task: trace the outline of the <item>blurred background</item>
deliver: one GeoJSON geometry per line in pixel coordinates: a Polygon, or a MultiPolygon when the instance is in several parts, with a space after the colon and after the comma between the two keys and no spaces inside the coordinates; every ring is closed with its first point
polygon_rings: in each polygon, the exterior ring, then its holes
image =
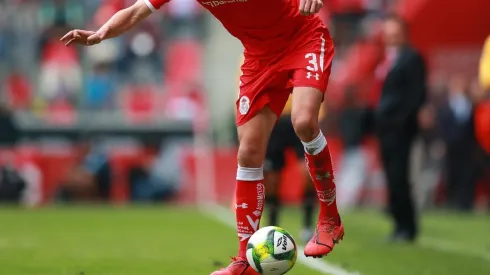
{"type": "MultiPolygon", "coordinates": [[[[234,113],[242,46],[194,0],[175,0],[126,35],[91,48],[65,47],[58,39],[71,28],[97,29],[116,11],[131,4],[134,0],[0,0],[0,202],[35,207],[83,202],[128,205],[135,203],[155,203],[167,205],[174,211],[189,211],[181,207],[217,203],[229,206],[234,193],[237,145],[234,124],[234,113]]],[[[424,261],[408,273],[396,259],[390,274],[457,274],[441,263],[463,258],[463,265],[474,265],[473,274],[488,274],[490,263],[490,221],[487,214],[490,209],[490,82],[479,70],[490,70],[490,61],[483,58],[484,43],[490,32],[490,0],[324,0],[325,6],[320,15],[331,31],[336,45],[336,55],[325,105],[328,115],[322,123],[332,152],[338,176],[338,189],[349,193],[338,198],[342,211],[351,213],[346,220],[361,224],[350,234],[359,236],[358,245],[342,251],[333,261],[366,274],[386,274],[370,259],[359,259],[355,263],[342,261],[358,252],[370,233],[360,232],[365,224],[382,222],[386,203],[386,185],[376,137],[369,115],[379,102],[382,84],[378,76],[386,56],[382,33],[382,20],[388,14],[396,14],[407,21],[410,43],[423,55],[427,71],[427,93],[425,102],[417,114],[418,131],[411,153],[410,177],[417,209],[429,217],[425,231],[436,236],[454,228],[446,237],[460,240],[455,244],[443,245],[427,237],[422,243],[428,246],[432,243],[443,254],[434,256],[436,267],[424,261]],[[479,247],[454,255],[467,242],[479,247]],[[366,117],[351,116],[355,110],[366,110],[366,117]],[[457,239],[462,235],[472,235],[472,229],[479,231],[470,239],[457,239]],[[349,129],[362,129],[355,132],[354,143],[349,129]]],[[[292,151],[287,153],[288,163],[279,197],[285,204],[294,206],[301,202],[304,183],[292,151]]],[[[25,218],[25,227],[36,214],[21,214],[4,209],[3,219],[14,225],[0,237],[0,251],[22,226],[14,222],[16,214],[25,218]]],[[[17,272],[11,264],[10,274],[80,274],[67,267],[68,273],[17,272]]],[[[417,250],[410,250],[404,260],[414,261],[427,255],[417,250]]],[[[58,219],[76,222],[76,216],[64,213],[58,219]]],[[[82,213],[79,218],[90,220],[90,216],[82,213]]],[[[201,219],[186,212],[194,221],[201,219]]],[[[299,214],[291,210],[291,218],[299,214]]],[[[394,251],[383,248],[386,254],[394,251]]]]}

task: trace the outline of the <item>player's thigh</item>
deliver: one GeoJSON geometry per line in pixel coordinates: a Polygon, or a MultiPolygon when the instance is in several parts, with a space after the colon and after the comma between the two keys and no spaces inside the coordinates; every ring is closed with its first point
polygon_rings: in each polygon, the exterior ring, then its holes
{"type": "Polygon", "coordinates": [[[266,106],[259,110],[250,120],[237,127],[239,141],[238,160],[240,166],[245,167],[261,167],[264,159],[268,140],[273,127],[276,121],[276,114],[269,108],[266,106]]]}
{"type": "Polygon", "coordinates": [[[238,134],[240,143],[239,150],[239,165],[262,165],[265,155],[268,140],[274,125],[281,113],[289,97],[291,89],[285,87],[289,80],[289,72],[278,71],[275,67],[262,66],[261,61],[251,60],[245,60],[244,66],[242,66],[242,75],[240,78],[240,92],[239,97],[236,103],[237,113],[236,121],[238,128],[238,134]]]}
{"type": "Polygon", "coordinates": [[[291,88],[286,88],[289,78],[289,72],[285,71],[278,71],[277,66],[273,67],[262,66],[261,62],[253,60],[245,60],[242,70],[242,74],[240,78],[240,85],[239,96],[236,105],[237,110],[236,123],[238,127],[250,120],[260,111],[266,106],[276,115],[276,119],[279,118],[291,92],[291,88]]]}
{"type": "Polygon", "coordinates": [[[293,94],[293,105],[292,110],[293,122],[300,118],[307,119],[317,120],[321,105],[329,82],[334,54],[333,42],[325,37],[330,37],[325,33],[319,31],[312,39],[311,45],[291,57],[293,66],[292,78],[291,80],[294,87],[293,94]]]}
{"type": "Polygon", "coordinates": [[[324,93],[327,88],[332,66],[332,62],[334,57],[334,45],[326,29],[324,30],[319,30],[311,36],[308,45],[298,50],[288,58],[288,62],[290,68],[293,69],[292,80],[294,87],[306,87],[315,88],[324,93]]]}

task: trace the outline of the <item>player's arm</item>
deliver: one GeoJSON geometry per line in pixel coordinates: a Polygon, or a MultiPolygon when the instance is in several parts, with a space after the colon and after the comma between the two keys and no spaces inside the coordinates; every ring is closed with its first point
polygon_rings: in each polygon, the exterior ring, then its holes
{"type": "Polygon", "coordinates": [[[323,0],[300,0],[299,9],[300,14],[306,16],[312,15],[318,13],[323,6],[323,0]]]}
{"type": "Polygon", "coordinates": [[[482,87],[486,90],[490,90],[490,36],[489,36],[486,41],[483,49],[480,61],[479,78],[482,87]]]}
{"type": "Polygon", "coordinates": [[[151,14],[156,8],[155,6],[159,7],[169,0],[138,0],[136,3],[129,7],[119,11],[115,14],[97,31],[77,30],[73,30],[67,33],[61,40],[67,46],[73,44],[77,44],[89,46],[97,44],[104,40],[116,37],[121,35],[132,28],[151,14]]]}

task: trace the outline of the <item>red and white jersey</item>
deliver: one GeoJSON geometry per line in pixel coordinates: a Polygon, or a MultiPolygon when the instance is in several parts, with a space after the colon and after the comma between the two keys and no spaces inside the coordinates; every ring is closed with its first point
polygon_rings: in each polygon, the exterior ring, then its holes
{"type": "MultiPolygon", "coordinates": [[[[317,15],[311,16],[303,16],[299,14],[299,0],[196,0],[216,17],[230,33],[241,41],[245,48],[245,57],[269,57],[292,50],[298,47],[307,46],[313,33],[320,28],[325,28],[321,20],[317,15]]],[[[149,7],[153,12],[171,0],[144,0],[149,7]]]]}

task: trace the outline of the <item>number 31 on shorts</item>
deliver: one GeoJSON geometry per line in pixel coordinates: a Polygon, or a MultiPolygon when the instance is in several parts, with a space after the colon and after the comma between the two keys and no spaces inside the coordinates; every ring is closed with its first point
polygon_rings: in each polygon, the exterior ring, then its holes
{"type": "Polygon", "coordinates": [[[313,53],[307,53],[304,58],[308,60],[309,65],[306,66],[307,72],[307,76],[305,76],[309,79],[313,77],[317,80],[321,79],[319,73],[318,75],[319,67],[320,67],[322,73],[324,69],[323,66],[323,56],[320,55],[320,62],[318,62],[317,54],[313,53]]]}

